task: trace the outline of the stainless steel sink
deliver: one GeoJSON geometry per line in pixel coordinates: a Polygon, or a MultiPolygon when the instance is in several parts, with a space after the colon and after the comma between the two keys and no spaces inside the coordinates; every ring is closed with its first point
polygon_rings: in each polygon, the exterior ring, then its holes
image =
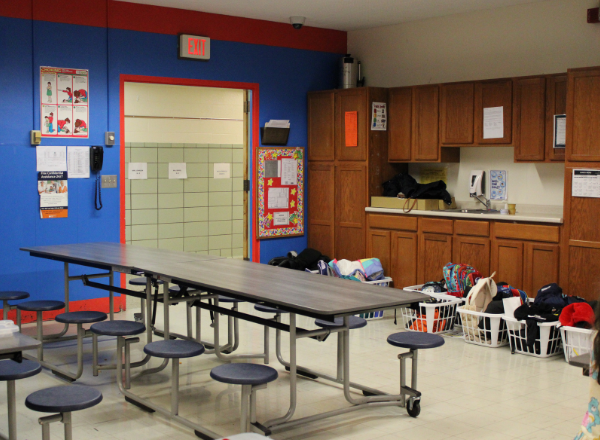
{"type": "Polygon", "coordinates": [[[499,214],[500,212],[499,210],[491,209],[452,209],[450,210],[445,210],[448,212],[464,213],[471,214],[499,214]]]}

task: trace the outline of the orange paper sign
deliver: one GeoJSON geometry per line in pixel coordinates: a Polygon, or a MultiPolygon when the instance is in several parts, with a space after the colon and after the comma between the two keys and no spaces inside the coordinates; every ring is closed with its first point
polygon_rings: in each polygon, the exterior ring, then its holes
{"type": "Polygon", "coordinates": [[[358,147],[358,137],[357,133],[358,127],[358,122],[357,111],[350,112],[345,112],[345,147],[358,147]]]}

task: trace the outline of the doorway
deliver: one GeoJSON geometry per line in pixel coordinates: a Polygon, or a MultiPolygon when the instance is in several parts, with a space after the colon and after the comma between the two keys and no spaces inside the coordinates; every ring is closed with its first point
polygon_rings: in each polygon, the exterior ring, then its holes
{"type": "Polygon", "coordinates": [[[248,180],[248,91],[244,89],[179,85],[129,81],[123,83],[122,111],[124,150],[124,225],[124,242],[136,245],[237,258],[248,258],[249,250],[248,211],[250,201],[243,181],[248,180]],[[144,179],[129,179],[129,163],[144,164],[146,175],[144,179]],[[174,168],[185,169],[186,178],[174,174],[174,168]]]}

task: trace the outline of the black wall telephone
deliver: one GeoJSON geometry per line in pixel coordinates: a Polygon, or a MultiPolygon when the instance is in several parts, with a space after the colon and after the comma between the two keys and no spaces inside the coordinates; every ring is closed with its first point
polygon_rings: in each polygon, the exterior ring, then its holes
{"type": "MultiPolygon", "coordinates": [[[[90,149],[90,166],[92,171],[101,171],[103,164],[103,146],[91,146],[90,149]]],[[[95,198],[95,210],[102,210],[101,191],[101,177],[98,172],[96,179],[95,198]]]]}
{"type": "Polygon", "coordinates": [[[91,146],[90,149],[90,165],[92,171],[101,171],[103,164],[103,146],[91,146]]]}

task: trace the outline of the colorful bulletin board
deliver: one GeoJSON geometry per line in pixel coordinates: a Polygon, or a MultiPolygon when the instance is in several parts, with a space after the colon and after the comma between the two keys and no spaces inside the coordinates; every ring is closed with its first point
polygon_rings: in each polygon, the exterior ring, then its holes
{"type": "Polygon", "coordinates": [[[89,110],[89,71],[84,69],[40,67],[40,90],[41,132],[43,137],[80,138],[88,138],[89,110]]]}
{"type": "Polygon", "coordinates": [[[257,154],[257,218],[257,239],[263,239],[304,235],[304,149],[300,147],[259,147],[257,154]]]}

